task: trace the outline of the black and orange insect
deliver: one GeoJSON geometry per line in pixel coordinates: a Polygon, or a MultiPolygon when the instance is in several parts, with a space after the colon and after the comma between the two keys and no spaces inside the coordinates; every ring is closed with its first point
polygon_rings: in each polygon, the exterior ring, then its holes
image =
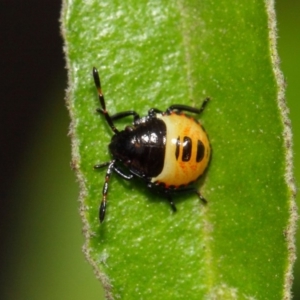
{"type": "Polygon", "coordinates": [[[113,171],[123,178],[129,180],[135,177],[141,178],[149,188],[156,191],[168,200],[173,210],[176,211],[175,205],[172,199],[173,195],[180,192],[191,192],[196,194],[204,203],[206,200],[195,187],[191,185],[194,182],[203,174],[209,162],[211,154],[211,149],[208,137],[204,129],[200,123],[193,118],[183,113],[186,112],[198,114],[202,113],[210,98],[206,98],[199,109],[197,108],[179,104],[172,105],[164,111],[154,108],[149,109],[147,116],[140,117],[139,114],[132,110],[120,112],[111,116],[107,111],[99,76],[97,69],[93,67],[93,77],[98,93],[101,108],[96,110],[103,115],[114,134],[108,147],[112,157],[111,161],[95,165],[95,170],[106,166],[107,168],[102,194],[102,199],[99,211],[99,216],[100,222],[103,222],[105,216],[107,203],[107,197],[110,177],[113,171]],[[130,116],[133,116],[133,126],[126,126],[124,130],[119,131],[114,125],[114,121],[130,116]],[[127,169],[127,173],[123,172],[127,169]]]}

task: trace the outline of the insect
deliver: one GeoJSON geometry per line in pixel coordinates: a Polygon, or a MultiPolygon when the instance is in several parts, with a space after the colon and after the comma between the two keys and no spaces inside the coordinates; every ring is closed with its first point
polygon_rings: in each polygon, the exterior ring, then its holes
{"type": "Polygon", "coordinates": [[[182,192],[188,192],[195,193],[206,204],[205,199],[196,188],[190,185],[195,181],[203,174],[210,160],[211,149],[209,141],[206,133],[202,126],[194,119],[184,114],[186,112],[198,114],[202,113],[210,98],[206,98],[199,109],[184,105],[178,104],[170,106],[165,112],[155,108],[151,108],[146,116],[142,117],[133,110],[125,111],[110,115],[106,108],[105,100],[102,91],[99,75],[97,69],[93,67],[93,76],[101,107],[96,110],[103,115],[114,134],[108,147],[112,157],[111,161],[95,165],[95,169],[107,167],[106,175],[102,193],[102,199],[99,211],[99,217],[101,224],[104,220],[106,211],[109,182],[112,173],[115,172],[124,179],[129,180],[135,177],[141,178],[149,188],[164,196],[169,202],[173,211],[177,211],[172,198],[174,194],[182,192]],[[119,131],[114,125],[114,121],[130,116],[133,116],[133,126],[126,126],[124,130],[119,131]]]}

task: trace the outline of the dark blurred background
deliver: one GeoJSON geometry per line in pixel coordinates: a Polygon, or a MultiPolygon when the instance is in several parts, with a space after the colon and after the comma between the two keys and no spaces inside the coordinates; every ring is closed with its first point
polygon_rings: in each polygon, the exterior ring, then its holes
{"type": "MultiPolygon", "coordinates": [[[[59,19],[61,2],[57,0],[31,1],[1,0],[0,5],[0,85],[1,89],[0,112],[0,156],[1,160],[0,179],[0,298],[6,300],[33,299],[102,299],[103,295],[102,288],[95,278],[91,267],[85,260],[81,250],[83,240],[77,202],[78,190],[74,175],[70,168],[70,141],[67,136],[69,123],[69,119],[64,100],[67,82],[62,42],[59,29],[59,19]]],[[[298,183],[300,179],[300,117],[296,116],[300,109],[300,2],[289,0],[276,2],[279,32],[279,52],[282,62],[281,66],[288,83],[287,100],[290,108],[294,134],[295,174],[298,183]]],[[[300,262],[297,261],[294,288],[294,299],[300,299],[300,262]]]]}

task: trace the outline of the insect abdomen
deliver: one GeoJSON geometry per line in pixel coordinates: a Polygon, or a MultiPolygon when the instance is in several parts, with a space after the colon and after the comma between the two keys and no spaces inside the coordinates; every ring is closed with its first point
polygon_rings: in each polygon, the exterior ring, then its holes
{"type": "Polygon", "coordinates": [[[167,130],[166,137],[166,148],[164,166],[161,173],[157,177],[152,178],[151,182],[161,182],[168,186],[176,186],[187,185],[195,180],[202,175],[209,161],[210,155],[210,144],[206,133],[203,129],[201,125],[191,118],[184,115],[179,115],[174,113],[169,115],[158,115],[157,117],[163,121],[166,125],[167,130]]]}

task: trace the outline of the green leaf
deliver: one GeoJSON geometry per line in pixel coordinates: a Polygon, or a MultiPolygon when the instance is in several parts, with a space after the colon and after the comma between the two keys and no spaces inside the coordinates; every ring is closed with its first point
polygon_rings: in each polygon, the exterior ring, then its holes
{"type": "MultiPolygon", "coordinates": [[[[69,75],[68,104],[72,120],[71,131],[73,150],[73,162],[81,187],[81,211],[86,239],[85,252],[102,282],[108,299],[290,299],[291,270],[294,259],[294,236],[296,214],[294,201],[295,189],[291,172],[291,137],[284,97],[284,81],[278,66],[276,47],[273,1],[252,0],[245,3],[238,1],[203,1],[185,0],[173,2],[161,1],[92,1],[65,0],[62,15],[62,25],[69,75]],[[114,174],[111,178],[106,219],[103,224],[99,224],[98,211],[106,171],[93,170],[93,165],[111,160],[107,149],[112,133],[102,116],[94,112],[99,105],[91,71],[93,66],[98,67],[108,110],[111,114],[132,109],[144,116],[152,106],[164,110],[172,104],[177,103],[200,107],[202,100],[209,95],[212,99],[200,119],[209,135],[214,154],[209,167],[199,186],[209,205],[203,206],[193,194],[175,198],[178,213],[173,213],[165,200],[150,194],[140,181],[128,182],[114,174]]],[[[118,129],[130,123],[130,119],[116,122],[118,129]]]]}

